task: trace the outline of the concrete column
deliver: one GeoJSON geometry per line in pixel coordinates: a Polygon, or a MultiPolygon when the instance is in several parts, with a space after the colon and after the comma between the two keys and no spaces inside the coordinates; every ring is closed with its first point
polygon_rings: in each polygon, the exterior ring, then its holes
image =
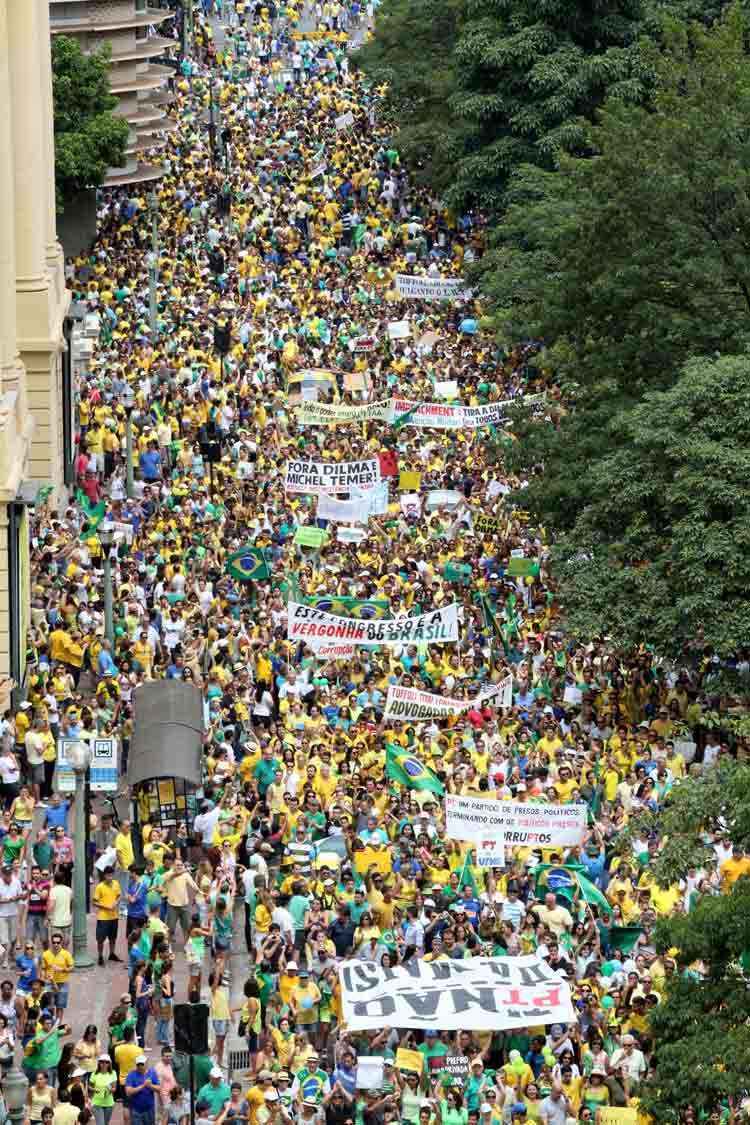
{"type": "Polygon", "coordinates": [[[7,0],[9,61],[11,92],[12,154],[15,194],[16,236],[16,280],[18,331],[20,340],[50,338],[49,282],[46,265],[46,253],[48,189],[46,163],[44,159],[45,143],[39,82],[40,52],[39,6],[35,0],[7,0]]]}
{"type": "Polygon", "coordinates": [[[9,110],[11,103],[11,91],[8,52],[7,0],[0,0],[0,106],[5,107],[5,111],[0,113],[0,381],[0,391],[16,390],[23,373],[18,350],[16,329],[15,258],[15,197],[11,155],[12,149],[11,116],[9,110]]]}
{"type": "Polygon", "coordinates": [[[58,302],[62,300],[64,286],[64,258],[57,234],[55,180],[54,125],[51,59],[51,42],[49,18],[49,0],[37,0],[40,35],[40,59],[39,72],[41,88],[42,124],[44,144],[45,185],[47,189],[46,218],[46,261],[58,302]]]}

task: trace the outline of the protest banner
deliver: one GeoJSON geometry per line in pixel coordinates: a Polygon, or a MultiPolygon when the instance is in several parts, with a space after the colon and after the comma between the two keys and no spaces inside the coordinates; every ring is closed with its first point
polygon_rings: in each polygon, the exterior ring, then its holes
{"type": "Polygon", "coordinates": [[[434,510],[444,507],[453,509],[460,505],[465,499],[463,493],[456,490],[434,490],[427,493],[426,502],[426,506],[428,510],[434,510]]]}
{"type": "Polygon", "coordinates": [[[336,530],[336,540],[343,543],[361,543],[367,536],[367,530],[361,527],[354,527],[343,525],[339,525],[336,530]]]}
{"type": "Polygon", "coordinates": [[[639,1112],[637,1107],[618,1107],[602,1106],[597,1109],[596,1121],[598,1125],[638,1125],[639,1121],[639,1112]]]}
{"type": "Polygon", "coordinates": [[[353,342],[353,352],[368,352],[375,349],[377,345],[377,338],[371,335],[369,336],[358,336],[353,342]]]}
{"type": "Polygon", "coordinates": [[[501,526],[501,521],[496,518],[483,515],[473,515],[473,529],[476,533],[485,535],[498,533],[501,526]]]}
{"type": "Polygon", "coordinates": [[[418,722],[453,714],[458,714],[492,701],[503,707],[511,706],[512,699],[512,676],[506,676],[504,680],[470,700],[462,700],[444,697],[412,688],[395,685],[389,685],[383,718],[409,722],[418,722]]]}
{"type": "Polygon", "coordinates": [[[452,643],[458,639],[458,607],[456,603],[415,617],[376,619],[366,621],[342,617],[324,612],[314,607],[290,600],[287,607],[288,620],[287,635],[290,640],[302,640],[306,642],[316,639],[345,642],[356,645],[396,645],[430,643],[452,643]]]}
{"type": "Polygon", "coordinates": [[[395,1063],[396,1068],[401,1071],[410,1071],[417,1074],[421,1074],[424,1066],[424,1057],[419,1051],[401,1047],[396,1050],[395,1063]]]}
{"type": "Polygon", "coordinates": [[[408,320],[394,321],[388,322],[387,328],[389,337],[392,340],[404,339],[409,337],[411,333],[411,326],[408,320]]]}
{"type": "Polygon", "coordinates": [[[313,649],[318,660],[326,661],[336,659],[349,660],[353,658],[356,650],[354,645],[338,644],[316,644],[308,641],[309,646],[313,649]]]}
{"type": "Polygon", "coordinates": [[[469,1074],[470,1060],[466,1055],[446,1055],[439,1059],[439,1071],[453,1078],[464,1078],[469,1074]]]}
{"type": "Polygon", "coordinates": [[[390,418],[390,399],[357,405],[345,405],[305,402],[297,404],[295,408],[296,419],[299,424],[310,425],[342,425],[358,423],[373,420],[386,420],[390,418]]]}
{"type": "Polygon", "coordinates": [[[340,115],[335,118],[335,127],[337,131],[340,131],[351,127],[354,123],[354,117],[352,111],[350,110],[344,114],[340,115]]]}
{"type": "Polygon", "coordinates": [[[368,517],[387,513],[389,502],[388,479],[382,479],[379,483],[373,487],[364,489],[357,486],[352,487],[350,491],[350,499],[360,499],[364,510],[368,517]]]}
{"type": "Polygon", "coordinates": [[[396,288],[399,296],[405,299],[419,299],[429,301],[452,299],[463,296],[469,291],[464,280],[460,278],[446,278],[421,275],[397,274],[396,279],[396,288]]]}
{"type": "Polygon", "coordinates": [[[441,398],[450,399],[458,397],[459,390],[457,380],[445,380],[443,381],[437,381],[434,385],[436,394],[441,398]]]}
{"type": "Polygon", "coordinates": [[[289,461],[286,466],[285,491],[315,494],[322,493],[336,493],[349,491],[352,486],[370,487],[380,483],[380,462],[376,459],[363,461],[340,462],[289,461]]]}
{"type": "Polygon", "coordinates": [[[355,371],[353,372],[345,372],[343,378],[344,389],[351,392],[358,391],[363,391],[366,389],[365,372],[355,371]]]}
{"type": "Polygon", "coordinates": [[[418,517],[421,515],[422,505],[421,496],[417,493],[401,493],[399,500],[401,509],[404,515],[408,517],[418,517]]]}
{"type": "Polygon", "coordinates": [[[363,502],[357,499],[341,500],[322,492],[318,496],[316,518],[345,523],[366,522],[368,513],[363,502]]]}
{"type": "Polygon", "coordinates": [[[501,801],[470,796],[446,795],[445,800],[446,834],[451,839],[474,841],[504,836],[506,846],[557,847],[577,846],[582,843],[586,829],[586,805],[548,805],[501,801]]]}
{"type": "Polygon", "coordinates": [[[519,957],[476,957],[469,960],[451,960],[428,962],[415,958],[400,966],[386,968],[373,961],[345,962],[339,966],[344,1021],[347,1030],[381,1029],[386,1026],[402,1029],[439,1029],[451,1031],[469,1028],[480,1031],[575,1022],[577,1017],[571,1002],[569,987],[539,955],[532,954],[519,957]]]}
{"type": "Polygon", "coordinates": [[[481,869],[505,866],[505,836],[484,837],[474,842],[474,846],[476,858],[476,866],[481,869]]]}
{"type": "Polygon", "coordinates": [[[403,424],[423,428],[450,429],[477,429],[487,425],[502,426],[509,418],[509,407],[538,396],[527,396],[527,398],[486,404],[474,407],[455,403],[438,402],[434,403],[425,402],[419,403],[398,398],[391,399],[392,417],[403,416],[403,424]]]}

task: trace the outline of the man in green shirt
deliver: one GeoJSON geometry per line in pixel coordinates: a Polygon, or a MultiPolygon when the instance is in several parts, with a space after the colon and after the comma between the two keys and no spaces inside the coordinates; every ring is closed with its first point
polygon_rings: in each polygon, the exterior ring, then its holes
{"type": "Polygon", "coordinates": [[[289,900],[287,909],[293,920],[295,933],[295,949],[301,950],[305,947],[305,917],[310,904],[310,898],[303,893],[304,884],[296,880],[292,886],[292,894],[289,900]]]}
{"type": "Polygon", "coordinates": [[[448,1046],[440,1039],[438,1031],[428,1028],[425,1032],[425,1041],[419,1045],[417,1049],[424,1059],[424,1069],[426,1073],[436,1073],[441,1069],[442,1061],[449,1052],[448,1046]]]}
{"type": "Polygon", "coordinates": [[[218,1066],[212,1066],[209,1075],[209,1081],[198,1090],[198,1102],[204,1102],[208,1107],[211,1116],[215,1117],[219,1115],[230,1098],[231,1094],[230,1088],[224,1079],[223,1072],[218,1066]]]}
{"type": "Polygon", "coordinates": [[[45,1012],[40,1020],[41,1028],[27,1045],[24,1052],[23,1069],[32,1083],[40,1070],[49,1071],[58,1066],[62,1053],[61,1039],[71,1034],[71,1029],[68,1025],[56,1024],[50,1012],[45,1012]]]}

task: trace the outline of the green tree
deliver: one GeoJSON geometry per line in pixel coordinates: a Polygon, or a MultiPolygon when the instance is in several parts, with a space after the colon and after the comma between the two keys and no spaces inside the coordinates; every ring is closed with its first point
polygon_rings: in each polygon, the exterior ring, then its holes
{"type": "Polygon", "coordinates": [[[66,36],[55,36],[52,41],[52,56],[56,176],[58,207],[81,190],[101,185],[108,167],[122,164],[130,127],[125,119],[112,113],[118,99],[110,93],[108,67],[110,52],[108,46],[86,55],[76,40],[66,36]]]}
{"type": "Polygon", "coordinates": [[[410,165],[416,180],[428,185],[436,192],[443,192],[450,183],[455,165],[464,149],[464,128],[448,111],[448,101],[454,91],[456,79],[453,53],[463,12],[463,0],[386,0],[378,9],[376,33],[357,53],[357,61],[375,84],[386,84],[385,113],[398,128],[398,147],[402,156],[410,165]]]}
{"type": "Polygon", "coordinates": [[[611,450],[598,453],[588,468],[587,501],[568,532],[563,533],[553,549],[554,567],[560,581],[562,602],[574,631],[586,636],[605,632],[626,648],[648,640],[661,653],[678,655],[688,641],[700,635],[722,655],[737,651],[750,637],[750,498],[747,486],[750,470],[750,356],[690,359],[669,391],[647,393],[640,403],[612,418],[602,434],[611,450]]]}
{"type": "MultiPolygon", "coordinates": [[[[650,51],[659,86],[648,108],[608,102],[592,135],[597,154],[593,159],[565,159],[559,174],[526,167],[513,179],[510,206],[481,269],[499,333],[508,341],[528,338],[551,342],[537,362],[555,373],[565,404],[550,427],[519,418],[508,454],[508,467],[531,474],[523,505],[562,536],[554,556],[572,626],[609,632],[625,643],[649,640],[673,652],[700,625],[723,652],[739,643],[747,617],[732,536],[743,531],[744,505],[737,519],[716,490],[716,474],[725,472],[715,446],[725,439],[727,411],[740,432],[747,422],[741,399],[722,400],[722,388],[746,377],[745,356],[750,338],[750,135],[750,62],[744,48],[746,22],[736,7],[712,30],[672,23],[665,52],[650,51]],[[695,354],[744,357],[734,363],[686,362],[695,354]],[[708,410],[695,430],[688,419],[701,400],[708,410]],[[730,597],[728,614],[710,601],[715,593],[730,597]]],[[[723,481],[726,501],[737,478],[730,472],[723,481]]]]}
{"type": "MultiPolygon", "coordinates": [[[[689,912],[662,919],[656,927],[657,951],[676,950],[676,970],[666,977],[666,995],[650,1016],[650,1028],[656,1048],[654,1074],[639,1091],[644,1108],[660,1122],[676,1122],[687,1105],[705,1115],[746,1089],[750,1052],[750,994],[743,968],[750,945],[750,878],[737,880],[727,895],[696,895],[689,912]],[[697,962],[701,967],[700,974],[693,970],[697,962]]],[[[639,836],[657,826],[664,842],[659,858],[649,866],[661,886],[667,886],[702,868],[707,874],[716,868],[716,855],[710,843],[719,834],[732,840],[736,854],[750,852],[750,767],[728,760],[698,779],[688,779],[674,789],[663,811],[657,815],[646,812],[638,813],[628,835],[639,836]]]]}
{"type": "Polygon", "coordinates": [[[488,212],[501,213],[511,174],[525,162],[547,170],[556,168],[563,153],[586,155],[591,151],[587,127],[607,97],[640,104],[654,79],[650,64],[643,56],[640,39],[660,35],[660,11],[684,0],[597,0],[593,3],[565,0],[434,0],[428,5],[425,0],[386,0],[380,5],[374,38],[359,51],[360,63],[375,82],[388,82],[387,104],[398,127],[398,145],[419,174],[455,208],[478,204],[488,212]]]}

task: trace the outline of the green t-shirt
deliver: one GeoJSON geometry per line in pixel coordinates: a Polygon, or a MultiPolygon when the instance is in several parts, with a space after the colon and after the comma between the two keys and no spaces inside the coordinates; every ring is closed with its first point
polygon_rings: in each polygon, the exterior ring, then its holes
{"type": "Polygon", "coordinates": [[[102,1072],[96,1071],[90,1075],[89,1082],[89,1087],[92,1092],[92,1105],[103,1107],[110,1107],[114,1105],[114,1098],[113,1093],[117,1079],[117,1077],[114,1071],[108,1071],[102,1072]]]}
{"type": "Polygon", "coordinates": [[[424,1042],[418,1046],[418,1050],[424,1059],[426,1072],[431,1072],[435,1074],[440,1070],[441,1064],[441,1060],[450,1053],[448,1047],[439,1040],[431,1046],[424,1042]]]}
{"type": "Polygon", "coordinates": [[[43,841],[34,844],[32,850],[35,863],[43,870],[51,868],[54,858],[54,849],[50,843],[43,841]]]}
{"type": "Polygon", "coordinates": [[[23,837],[13,841],[8,835],[3,842],[3,863],[12,863],[18,859],[25,845],[25,841],[23,837]]]}
{"type": "Polygon", "coordinates": [[[309,908],[310,899],[306,896],[302,895],[293,895],[290,899],[287,908],[292,917],[296,931],[304,928],[304,921],[306,913],[309,908]]]}
{"type": "Polygon", "coordinates": [[[199,1088],[197,1100],[206,1102],[212,1115],[217,1116],[231,1096],[231,1091],[229,1085],[222,1080],[215,1086],[209,1081],[208,1083],[199,1088]]]}

